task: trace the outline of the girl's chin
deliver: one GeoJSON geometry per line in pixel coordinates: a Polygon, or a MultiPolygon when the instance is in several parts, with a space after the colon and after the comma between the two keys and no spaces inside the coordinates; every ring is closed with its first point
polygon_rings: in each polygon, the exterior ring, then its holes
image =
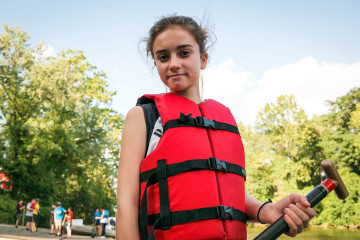
{"type": "Polygon", "coordinates": [[[184,86],[177,84],[173,85],[168,86],[170,90],[170,91],[177,92],[183,91],[185,88],[184,86]]]}
{"type": "Polygon", "coordinates": [[[186,90],[186,88],[184,87],[174,87],[169,89],[171,90],[169,91],[174,92],[182,92],[186,90]]]}

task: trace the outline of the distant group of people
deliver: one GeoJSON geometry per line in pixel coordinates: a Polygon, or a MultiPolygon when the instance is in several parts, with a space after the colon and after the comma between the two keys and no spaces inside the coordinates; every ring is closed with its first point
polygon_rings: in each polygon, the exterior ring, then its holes
{"type": "MultiPolygon", "coordinates": [[[[67,232],[67,237],[71,237],[71,230],[73,215],[72,209],[70,206],[67,211],[62,207],[62,203],[58,202],[55,206],[55,204],[52,205],[51,216],[50,222],[51,228],[50,234],[53,234],[57,236],[62,236],[62,229],[65,225],[67,232]]],[[[15,228],[18,228],[19,223],[23,215],[23,212],[26,208],[25,218],[26,226],[26,230],[32,232],[37,231],[36,224],[38,220],[38,217],[40,213],[40,206],[39,202],[40,202],[39,198],[34,198],[25,206],[23,206],[23,200],[19,200],[18,204],[16,206],[16,221],[15,228]]]]}
{"type": "Polygon", "coordinates": [[[68,210],[62,207],[62,203],[58,202],[55,206],[55,204],[52,205],[52,212],[50,221],[51,227],[50,235],[51,234],[53,234],[57,236],[61,236],[62,234],[62,228],[65,226],[67,233],[66,237],[68,238],[71,237],[71,231],[73,215],[73,212],[71,207],[68,208],[68,210]]]}
{"type": "Polygon", "coordinates": [[[25,206],[23,206],[23,200],[19,200],[18,204],[16,206],[16,221],[15,228],[18,228],[18,226],[23,214],[23,212],[26,208],[25,218],[26,224],[26,230],[32,232],[32,231],[36,231],[36,223],[38,219],[38,215],[40,214],[40,209],[39,198],[34,198],[25,206]]]}
{"type": "Polygon", "coordinates": [[[109,215],[109,211],[102,207],[101,210],[101,212],[99,208],[97,208],[94,214],[94,221],[96,232],[96,237],[105,238],[106,230],[106,226],[108,223],[109,215]]]}
{"type": "MultiPolygon", "coordinates": [[[[71,206],[67,210],[63,207],[61,202],[59,202],[55,205],[54,203],[52,206],[50,224],[51,227],[50,234],[57,236],[61,236],[64,228],[66,229],[67,233],[66,237],[68,238],[71,237],[72,228],[73,212],[71,206]]],[[[25,218],[26,224],[26,230],[32,232],[37,231],[36,225],[40,211],[40,198],[34,198],[25,206],[23,206],[23,200],[19,200],[19,201],[16,207],[16,221],[15,228],[18,228],[19,222],[23,216],[23,212],[26,208],[25,218]]],[[[94,214],[95,237],[104,238],[106,237],[106,226],[109,221],[109,211],[103,207],[101,208],[97,208],[94,214]]]]}

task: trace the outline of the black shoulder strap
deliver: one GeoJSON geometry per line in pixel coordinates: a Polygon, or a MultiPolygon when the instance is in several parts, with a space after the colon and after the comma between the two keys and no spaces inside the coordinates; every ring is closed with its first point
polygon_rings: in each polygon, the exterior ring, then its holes
{"type": "Polygon", "coordinates": [[[146,125],[147,134],[146,147],[146,153],[148,150],[150,140],[154,127],[154,126],[160,115],[154,102],[149,102],[151,103],[141,104],[140,105],[144,112],[145,119],[146,125]]]}
{"type": "Polygon", "coordinates": [[[237,126],[232,125],[227,123],[219,122],[215,120],[210,120],[204,117],[199,116],[197,117],[191,117],[192,114],[184,115],[186,114],[180,113],[180,115],[179,119],[176,119],[170,120],[165,123],[163,132],[171,128],[180,127],[195,127],[210,128],[216,130],[220,130],[229,131],[238,134],[240,134],[237,126]]]}

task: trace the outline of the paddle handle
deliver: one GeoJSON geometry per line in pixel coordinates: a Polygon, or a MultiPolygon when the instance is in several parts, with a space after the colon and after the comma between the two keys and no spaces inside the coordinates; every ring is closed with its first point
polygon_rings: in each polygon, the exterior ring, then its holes
{"type": "MultiPolygon", "coordinates": [[[[271,225],[256,237],[254,240],[273,240],[277,239],[280,235],[289,230],[289,226],[287,224],[284,219],[284,215],[283,215],[278,219],[271,225]]],[[[322,186],[323,185],[319,185],[313,189],[310,193],[306,195],[306,197],[312,207],[313,207],[318,203],[324,198],[325,198],[329,191],[322,186]]]]}

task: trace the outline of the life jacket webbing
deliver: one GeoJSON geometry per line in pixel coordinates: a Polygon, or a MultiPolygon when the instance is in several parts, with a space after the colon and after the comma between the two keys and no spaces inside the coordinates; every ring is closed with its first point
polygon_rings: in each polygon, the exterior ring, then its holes
{"type": "MultiPolygon", "coordinates": [[[[171,220],[171,226],[183,224],[195,221],[213,219],[228,220],[237,220],[246,223],[248,216],[243,212],[241,210],[235,209],[231,207],[227,207],[223,205],[219,205],[216,207],[202,208],[191,210],[187,210],[181,211],[171,212],[170,216],[171,220]]],[[[149,216],[149,226],[153,226],[151,230],[147,239],[151,240],[155,240],[154,231],[156,229],[163,229],[161,225],[161,221],[159,215],[160,214],[153,214],[149,216]]]]}
{"type": "MultiPolygon", "coordinates": [[[[223,163],[234,166],[241,167],[243,171],[241,170],[239,175],[246,177],[245,171],[242,167],[235,164],[227,163],[214,158],[210,158],[205,160],[194,160],[168,165],[166,165],[166,159],[157,160],[157,167],[155,173],[152,168],[152,173],[148,176],[142,199],[141,200],[139,216],[139,222],[141,237],[142,240],[149,239],[155,239],[154,234],[155,229],[169,230],[172,226],[191,222],[200,220],[213,219],[227,220],[225,219],[237,220],[246,223],[247,217],[246,213],[234,208],[221,205],[214,207],[180,211],[170,212],[170,208],[169,199],[167,178],[170,177],[167,173],[167,168],[176,166],[172,169],[175,170],[177,165],[182,165],[187,166],[191,165],[191,162],[202,163],[206,162],[207,166],[215,166],[210,162],[215,162],[217,168],[214,169],[209,168],[208,170],[220,170],[218,168],[225,169],[223,163]],[[159,182],[160,208],[160,214],[147,215],[147,191],[148,187],[157,182],[159,182]],[[150,238],[148,232],[148,226],[153,226],[150,232],[150,238]]],[[[189,171],[200,170],[195,167],[195,169],[186,169],[189,171]]],[[[174,174],[181,173],[182,172],[178,172],[174,174]]]]}
{"type": "MultiPolygon", "coordinates": [[[[178,225],[188,223],[194,221],[212,219],[228,220],[226,219],[234,220],[238,220],[242,222],[246,223],[247,219],[247,215],[240,210],[222,205],[219,205],[215,207],[202,208],[189,210],[177,211],[171,212],[170,216],[171,226],[178,225]]],[[[149,219],[148,226],[153,226],[156,221],[160,215],[158,214],[150,214],[149,219]]],[[[159,229],[163,227],[159,225],[154,229],[159,229]]]]}
{"type": "Polygon", "coordinates": [[[163,159],[157,161],[157,173],[159,186],[160,204],[160,222],[163,230],[169,230],[171,226],[170,225],[170,209],[169,196],[168,189],[167,172],[166,161],[167,160],[163,159]]]}
{"type": "MultiPolygon", "coordinates": [[[[228,173],[233,173],[242,176],[246,181],[246,170],[242,166],[224,161],[211,157],[207,159],[194,159],[181,162],[177,163],[171,164],[166,165],[167,170],[167,178],[177,174],[190,171],[201,170],[207,170],[222,171],[228,173]]],[[[158,169],[154,168],[144,172],[140,174],[140,183],[148,181],[149,176],[156,173],[158,169]]],[[[157,178],[154,178],[154,182],[149,183],[153,184],[157,183],[157,178]]]]}
{"type": "Polygon", "coordinates": [[[179,119],[175,119],[167,121],[164,126],[163,131],[164,134],[168,129],[178,127],[195,127],[210,128],[216,130],[222,130],[232,132],[239,134],[238,128],[236,126],[214,120],[210,120],[204,117],[198,116],[194,118],[191,117],[192,114],[184,115],[186,114],[181,113],[179,119]]]}

